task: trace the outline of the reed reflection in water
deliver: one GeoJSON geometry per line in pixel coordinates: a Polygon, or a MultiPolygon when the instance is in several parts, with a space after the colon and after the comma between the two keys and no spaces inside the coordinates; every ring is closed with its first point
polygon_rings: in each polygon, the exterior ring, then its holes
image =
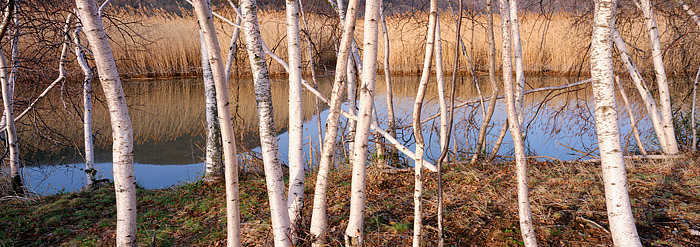
{"type": "MultiPolygon", "coordinates": [[[[149,188],[160,188],[195,179],[201,175],[205,134],[204,94],[201,79],[172,79],[129,81],[123,84],[134,128],[136,175],[139,181],[159,181],[157,176],[170,178],[156,184],[143,182],[142,186],[149,188]],[[164,175],[157,175],[151,170],[138,168],[138,166],[161,165],[156,168],[172,171],[164,175]],[[186,165],[178,169],[171,165],[186,165]]],[[[590,85],[578,87],[577,91],[565,93],[561,91],[532,93],[526,96],[525,119],[524,124],[527,128],[527,148],[530,155],[543,155],[561,159],[571,159],[579,157],[579,153],[558,143],[586,152],[596,149],[595,130],[592,109],[592,97],[590,85]]],[[[46,169],[27,169],[27,178],[38,193],[52,193],[63,187],[69,191],[82,187],[84,176],[80,169],[83,165],[80,155],[64,156],[59,165],[49,162],[39,164],[46,169]],[[57,172],[79,174],[68,177],[55,175],[57,172]],[[50,184],[53,192],[42,192],[48,190],[50,184]]],[[[252,80],[231,81],[232,102],[236,102],[236,127],[239,145],[249,150],[258,151],[257,116],[252,80]]],[[[394,76],[392,82],[397,125],[401,127],[397,139],[413,150],[414,143],[410,119],[418,77],[412,76],[394,76]]],[[[452,149],[462,158],[472,152],[482,117],[480,104],[472,104],[456,110],[452,149]]],[[[111,165],[110,134],[108,113],[103,104],[95,104],[94,115],[98,169],[102,177],[111,178],[111,165]]],[[[275,79],[272,84],[272,90],[281,159],[286,164],[288,136],[286,132],[288,109],[288,87],[286,79],[275,79]]],[[[310,93],[305,92],[303,100],[304,118],[304,149],[306,161],[315,163],[318,144],[314,99],[310,93]]],[[[423,133],[427,140],[426,156],[431,161],[439,155],[439,117],[424,124],[423,133]]],[[[78,118],[73,121],[55,121],[56,130],[62,135],[76,139],[74,143],[81,143],[82,129],[78,118]]],[[[380,78],[376,87],[375,103],[381,125],[386,128],[386,101],[384,80],[380,78]]],[[[457,88],[457,103],[479,98],[470,76],[465,76],[457,88]]],[[[527,89],[567,84],[576,81],[572,78],[560,77],[528,78],[527,89]]],[[[490,149],[506,117],[504,105],[499,100],[487,140],[490,149]]],[[[428,89],[422,115],[425,119],[438,112],[437,93],[433,81],[428,89]]],[[[499,154],[507,156],[513,151],[509,132],[499,154]]],[[[640,120],[640,129],[648,141],[652,141],[647,118],[640,120]]],[[[320,79],[320,91],[326,95],[330,94],[331,85],[328,77],[320,79]]],[[[480,77],[480,89],[487,98],[491,90],[485,77],[480,77]]],[[[636,97],[631,97],[638,118],[644,113],[636,97]]],[[[623,135],[629,133],[629,121],[619,121],[623,135]]],[[[322,105],[321,123],[325,123],[328,111],[326,105],[322,105]]],[[[627,115],[620,111],[620,116],[627,115]]]]}

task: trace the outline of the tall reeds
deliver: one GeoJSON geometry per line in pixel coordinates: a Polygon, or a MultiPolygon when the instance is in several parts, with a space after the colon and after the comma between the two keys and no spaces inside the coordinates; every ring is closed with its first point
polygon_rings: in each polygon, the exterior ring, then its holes
{"type": "MultiPolygon", "coordinates": [[[[199,39],[196,20],[191,12],[183,9],[179,14],[155,9],[121,9],[112,10],[111,15],[120,20],[130,20],[126,27],[108,26],[108,31],[115,44],[114,51],[121,73],[134,77],[174,76],[196,74],[200,65],[199,58],[199,39]]],[[[545,16],[533,13],[521,13],[522,46],[526,73],[561,74],[586,74],[589,66],[587,57],[590,40],[590,28],[575,21],[581,19],[574,13],[561,12],[545,16]]],[[[426,14],[409,15],[394,15],[386,19],[393,52],[390,59],[393,74],[417,74],[422,66],[420,57],[425,46],[426,14]]],[[[694,32],[678,38],[679,30],[673,19],[660,16],[659,24],[663,46],[666,50],[664,59],[669,74],[679,74],[700,64],[692,51],[700,49],[700,40],[694,32]]],[[[335,42],[337,38],[337,17],[312,14],[308,17],[315,58],[321,70],[333,66],[335,58],[335,42]]],[[[485,28],[485,16],[477,14],[472,17],[473,21],[466,22],[461,34],[477,71],[487,71],[487,48],[485,28]]],[[[263,12],[260,16],[261,33],[268,46],[282,58],[286,58],[285,21],[283,12],[263,12]]],[[[643,23],[632,20],[619,28],[630,47],[635,47],[636,62],[640,68],[651,68],[648,56],[648,40],[643,36],[643,23]]],[[[443,25],[443,49],[453,49],[454,25],[443,25]]],[[[220,39],[227,41],[234,27],[217,20],[220,39]]],[[[239,55],[239,71],[244,78],[249,70],[246,66],[246,56],[239,55]]],[[[285,74],[284,70],[279,64],[269,62],[271,74],[285,74]]],[[[441,23],[451,23],[455,20],[448,11],[441,14],[441,23]]],[[[361,41],[363,27],[362,22],[357,22],[356,39],[361,41]]],[[[454,58],[444,57],[444,68],[451,68],[454,58]]],[[[235,16],[230,11],[222,10],[220,14],[231,18],[235,16]]],[[[500,43],[500,30],[496,29],[496,44],[500,43]]],[[[222,42],[222,51],[227,49],[227,42],[222,42]]],[[[308,61],[308,54],[303,54],[302,60],[308,61]]],[[[379,61],[383,61],[383,54],[379,54],[379,61]]],[[[384,44],[380,42],[380,50],[384,44]]]]}

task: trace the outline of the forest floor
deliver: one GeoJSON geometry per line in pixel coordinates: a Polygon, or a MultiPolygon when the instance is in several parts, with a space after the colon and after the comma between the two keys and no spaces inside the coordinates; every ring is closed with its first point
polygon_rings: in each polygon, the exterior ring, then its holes
{"type": "MultiPolygon", "coordinates": [[[[529,166],[530,199],[538,242],[542,246],[613,246],[609,235],[600,165],[592,164],[548,162],[531,162],[529,166]]],[[[116,218],[114,192],[110,185],[90,192],[82,192],[23,199],[4,199],[0,204],[0,246],[114,246],[116,218]]],[[[444,173],[446,246],[522,246],[519,230],[514,163],[487,165],[446,165],[444,173]]],[[[628,182],[636,224],[644,246],[700,246],[700,168],[696,158],[659,162],[640,162],[628,164],[628,182]]],[[[154,190],[138,189],[138,242],[142,246],[224,246],[226,241],[224,185],[197,182],[166,189],[154,190]]],[[[408,246],[411,242],[413,215],[413,172],[390,174],[370,168],[368,172],[364,235],[367,246],[408,246]]],[[[269,246],[272,238],[264,176],[247,174],[241,177],[240,188],[242,230],[244,246],[269,246]]],[[[328,202],[329,246],[341,246],[349,210],[349,193],[351,174],[347,168],[340,168],[331,173],[328,202]]],[[[436,173],[426,173],[426,187],[424,195],[424,246],[437,246],[436,189],[436,173]]],[[[309,229],[315,174],[311,174],[306,183],[303,229],[309,229]]],[[[308,234],[300,233],[306,239],[299,242],[302,247],[308,245],[308,234]]]]}

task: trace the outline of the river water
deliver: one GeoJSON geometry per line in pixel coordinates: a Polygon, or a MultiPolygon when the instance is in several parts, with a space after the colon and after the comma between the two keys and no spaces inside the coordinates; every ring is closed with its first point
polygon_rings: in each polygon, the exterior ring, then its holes
{"type": "MultiPolygon", "coordinates": [[[[203,86],[200,79],[169,79],[165,80],[135,80],[123,82],[134,128],[134,157],[137,184],[148,189],[163,188],[199,179],[203,172],[203,148],[205,144],[205,123],[203,86]]],[[[581,152],[596,155],[596,144],[591,88],[589,84],[568,92],[560,91],[532,93],[526,96],[524,124],[527,128],[526,144],[529,155],[550,157],[565,160],[581,158],[581,152]]],[[[47,154],[29,154],[28,163],[23,170],[23,177],[30,188],[38,194],[49,194],[79,190],[85,183],[83,158],[78,150],[82,150],[82,127],[79,113],[75,111],[58,117],[43,119],[43,123],[53,127],[52,134],[62,137],[74,147],[47,154]]],[[[237,135],[239,148],[259,152],[256,125],[257,114],[251,80],[232,81],[231,94],[237,105],[237,135]]],[[[412,150],[414,142],[410,119],[419,77],[412,76],[395,76],[392,81],[396,119],[400,129],[397,139],[412,150]]],[[[461,158],[473,151],[482,117],[481,104],[472,104],[456,110],[451,149],[461,158]]],[[[112,179],[109,118],[103,102],[96,101],[93,115],[96,143],[96,167],[101,178],[112,179]]],[[[273,103],[282,163],[286,163],[288,137],[286,131],[288,104],[286,79],[276,79],[272,82],[273,103]]],[[[317,162],[318,130],[313,97],[310,93],[304,92],[304,141],[305,159],[311,168],[317,162]]],[[[430,161],[439,156],[439,117],[424,124],[423,134],[427,142],[425,154],[430,161]]],[[[623,146],[626,152],[635,152],[637,148],[630,134],[630,123],[620,97],[618,107],[623,146]]],[[[471,77],[466,76],[457,83],[457,103],[480,98],[471,77]]],[[[380,123],[385,126],[387,118],[386,85],[382,79],[377,82],[375,101],[380,123]]],[[[528,79],[527,89],[568,84],[578,80],[570,77],[538,77],[528,79]]],[[[487,139],[489,150],[506,118],[504,105],[499,99],[487,139]]],[[[437,95],[434,82],[430,82],[421,118],[425,119],[438,112],[437,95]]],[[[21,131],[20,141],[39,149],[48,138],[45,131],[21,131]]],[[[643,117],[638,124],[648,150],[654,150],[656,142],[647,117],[643,117]]],[[[632,87],[626,90],[632,100],[637,120],[645,113],[632,87]]],[[[512,155],[512,144],[509,131],[498,154],[506,157],[512,155]]],[[[480,77],[480,88],[486,98],[491,91],[487,77],[480,77]]],[[[320,79],[320,92],[330,95],[330,78],[320,79]]],[[[54,95],[45,104],[66,104],[65,97],[54,95]]],[[[247,165],[254,155],[241,154],[245,170],[247,165]]],[[[327,106],[322,105],[321,119],[324,124],[327,116],[327,106]]],[[[101,87],[95,85],[97,99],[102,98],[101,87]]],[[[62,107],[68,113],[70,107],[62,107]]],[[[20,130],[29,126],[17,126],[20,130]]],[[[347,110],[347,103],[342,107],[347,110]]]]}

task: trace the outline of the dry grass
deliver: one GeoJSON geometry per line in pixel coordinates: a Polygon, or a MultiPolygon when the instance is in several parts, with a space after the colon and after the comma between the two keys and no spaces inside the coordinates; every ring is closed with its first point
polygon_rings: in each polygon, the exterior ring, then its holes
{"type": "MultiPolygon", "coordinates": [[[[199,41],[195,16],[191,12],[183,10],[182,16],[163,11],[148,9],[117,9],[111,14],[122,19],[136,21],[130,27],[132,32],[139,35],[129,37],[119,35],[114,26],[106,26],[116,44],[113,48],[122,74],[129,76],[152,76],[196,74],[200,66],[199,41]]],[[[525,71],[531,73],[586,74],[589,67],[587,50],[590,43],[590,28],[585,24],[573,24],[577,17],[572,13],[558,13],[547,17],[531,13],[521,13],[520,25],[525,71]]],[[[390,64],[394,73],[413,74],[418,73],[421,67],[424,54],[427,15],[419,14],[411,16],[395,15],[387,18],[391,48],[390,64]]],[[[659,26],[668,74],[679,74],[697,67],[698,63],[693,51],[700,49],[696,32],[685,33],[681,39],[675,39],[678,30],[668,28],[674,24],[669,19],[659,15],[659,26]]],[[[320,70],[332,68],[335,63],[334,43],[338,36],[337,18],[312,14],[308,16],[314,48],[315,59],[320,70]]],[[[478,15],[472,20],[465,20],[462,32],[463,39],[477,70],[486,72],[488,57],[484,15],[478,15]]],[[[284,12],[260,12],[259,17],[260,29],[264,40],[276,54],[283,58],[287,57],[285,21],[284,12]]],[[[620,24],[620,29],[635,57],[635,61],[642,70],[650,73],[651,67],[648,40],[641,20],[632,19],[631,24],[620,24]]],[[[448,12],[441,15],[444,68],[450,71],[453,61],[451,51],[454,47],[454,20],[448,12]]],[[[223,51],[227,51],[233,27],[217,20],[216,24],[219,29],[219,41],[223,51]]],[[[496,63],[500,64],[500,16],[495,15],[496,63]]],[[[248,73],[247,56],[243,50],[238,51],[238,67],[243,74],[248,73]]],[[[363,20],[358,20],[355,36],[361,51],[362,48],[363,20]]],[[[280,65],[270,61],[270,73],[283,75],[284,71],[280,65]]],[[[383,68],[383,52],[379,52],[379,69],[383,68]]],[[[222,9],[222,15],[231,17],[235,16],[222,9]]],[[[306,49],[306,39],[302,34],[302,47],[306,49]]],[[[304,62],[309,60],[305,50],[302,54],[304,62]]],[[[466,71],[466,61],[462,58],[462,69],[466,71]]],[[[618,64],[619,71],[624,71],[622,65],[618,64]]],[[[383,50],[383,39],[378,49],[383,50]]]]}
{"type": "MultiPolygon", "coordinates": [[[[539,244],[545,246],[612,246],[612,239],[606,231],[608,227],[600,165],[578,164],[533,161],[529,163],[530,202],[532,207],[533,223],[539,244]]],[[[469,166],[448,164],[443,175],[445,192],[445,246],[520,246],[514,163],[469,166]]],[[[96,191],[42,197],[30,202],[12,200],[0,204],[0,243],[27,246],[53,245],[82,246],[91,245],[100,246],[114,244],[114,192],[110,185],[96,191]]],[[[696,246],[700,238],[691,234],[690,230],[697,230],[700,225],[700,201],[697,196],[700,191],[700,170],[693,159],[662,162],[628,163],[628,182],[633,212],[643,246],[696,246]]],[[[149,244],[155,234],[157,246],[225,246],[225,190],[223,184],[207,184],[199,182],[161,190],[138,190],[139,216],[138,242],[149,244]]],[[[368,171],[364,233],[364,240],[367,246],[409,246],[411,241],[413,214],[413,173],[387,174],[371,168],[368,171]]],[[[271,229],[264,178],[243,172],[240,193],[241,201],[242,241],[245,246],[272,246],[271,229]]],[[[328,196],[328,246],[342,246],[344,229],[347,225],[351,172],[345,167],[331,172],[328,196]]],[[[424,223],[423,240],[426,246],[436,246],[436,175],[431,173],[426,176],[424,196],[424,223]]],[[[310,221],[312,196],[306,196],[302,229],[308,229],[310,221]]],[[[315,174],[311,173],[305,184],[305,194],[313,194],[315,174]]],[[[302,231],[299,246],[309,246],[310,236],[302,231]]]]}

